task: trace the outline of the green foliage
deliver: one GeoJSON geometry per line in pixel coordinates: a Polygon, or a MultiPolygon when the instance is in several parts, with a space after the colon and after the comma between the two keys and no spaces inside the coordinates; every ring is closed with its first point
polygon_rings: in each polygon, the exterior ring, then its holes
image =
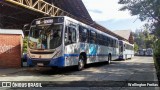
{"type": "Polygon", "coordinates": [[[159,21],[158,17],[160,13],[159,14],[160,10],[159,12],[160,4],[160,0],[119,0],[119,2],[117,3],[122,4],[125,6],[120,9],[121,10],[130,10],[130,13],[133,15],[139,15],[139,18],[143,21],[147,19],[156,19],[154,20],[159,21]]]}
{"type": "Polygon", "coordinates": [[[138,46],[135,42],[134,44],[134,51],[137,52],[138,50],[138,46]]]}
{"type": "Polygon", "coordinates": [[[23,52],[26,53],[27,51],[27,38],[29,37],[24,37],[23,42],[23,52]]]}
{"type": "Polygon", "coordinates": [[[155,39],[155,36],[149,33],[147,29],[144,28],[143,30],[136,30],[136,32],[134,34],[134,40],[137,45],[138,45],[139,49],[152,48],[153,48],[153,44],[155,39]]]}
{"type": "Polygon", "coordinates": [[[153,48],[154,52],[154,56],[156,57],[160,57],[160,40],[157,40],[154,44],[154,50],[153,48]]]}
{"type": "Polygon", "coordinates": [[[143,21],[147,20],[148,22],[149,20],[150,24],[149,26],[151,27],[149,27],[152,32],[158,37],[160,38],[160,0],[119,0],[119,2],[117,3],[125,5],[119,10],[129,10],[132,16],[133,15],[138,15],[140,20],[143,21]]]}

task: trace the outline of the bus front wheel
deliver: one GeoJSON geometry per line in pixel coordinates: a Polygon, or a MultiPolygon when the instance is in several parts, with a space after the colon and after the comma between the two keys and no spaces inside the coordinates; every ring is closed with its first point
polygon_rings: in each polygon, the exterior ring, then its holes
{"type": "Polygon", "coordinates": [[[84,56],[80,56],[78,63],[78,69],[79,71],[83,69],[84,69],[84,64],[85,66],[84,60],[84,56]]]}

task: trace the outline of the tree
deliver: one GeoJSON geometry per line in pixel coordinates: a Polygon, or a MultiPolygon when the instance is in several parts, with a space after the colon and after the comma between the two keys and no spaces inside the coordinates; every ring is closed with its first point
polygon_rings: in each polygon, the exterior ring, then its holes
{"type": "Polygon", "coordinates": [[[134,44],[134,51],[136,51],[137,53],[138,49],[139,49],[137,44],[135,42],[134,44]]]}
{"type": "Polygon", "coordinates": [[[140,20],[143,21],[148,20],[146,21],[150,22],[149,27],[150,25],[150,30],[158,37],[160,38],[160,0],[119,0],[119,2],[117,3],[125,5],[119,10],[129,10],[132,16],[133,15],[138,15],[140,20]]]}
{"type": "Polygon", "coordinates": [[[136,30],[137,31],[133,34],[134,36],[134,40],[136,44],[137,44],[139,49],[152,48],[153,48],[153,44],[156,39],[155,39],[154,35],[153,35],[149,32],[148,31],[146,27],[142,28],[144,29],[136,30]]]}

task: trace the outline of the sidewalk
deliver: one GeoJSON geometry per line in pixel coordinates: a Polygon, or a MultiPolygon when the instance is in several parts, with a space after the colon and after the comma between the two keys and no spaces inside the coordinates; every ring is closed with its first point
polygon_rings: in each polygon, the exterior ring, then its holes
{"type": "Polygon", "coordinates": [[[14,68],[16,69],[10,68],[0,68],[0,77],[6,76],[10,74],[12,74],[26,70],[28,69],[26,67],[27,65],[25,61],[23,64],[23,67],[19,68],[14,68]]]}

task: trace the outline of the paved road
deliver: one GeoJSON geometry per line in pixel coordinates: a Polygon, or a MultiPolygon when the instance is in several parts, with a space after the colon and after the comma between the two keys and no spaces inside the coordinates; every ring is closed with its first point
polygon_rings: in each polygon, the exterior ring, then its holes
{"type": "MultiPolygon", "coordinates": [[[[121,81],[125,82],[130,81],[158,81],[157,78],[155,69],[153,59],[152,57],[135,57],[130,60],[122,61],[111,61],[113,62],[109,65],[103,64],[105,63],[94,64],[88,65],[87,68],[82,71],[76,71],[74,67],[58,69],[44,68],[28,68],[26,67],[22,69],[17,69],[13,72],[9,71],[0,69],[0,80],[5,81],[49,81],[93,81],[112,81],[110,82],[114,85],[116,84],[112,82],[115,81],[121,81]]],[[[76,89],[83,90],[97,90],[97,88],[100,90],[106,90],[104,89],[115,90],[130,90],[135,89],[142,90],[140,89],[154,90],[154,89],[158,90],[158,88],[152,87],[140,87],[142,88],[136,87],[122,87],[125,85],[121,85],[121,87],[107,87],[103,88],[93,87],[81,87],[77,88],[76,86],[76,89]]],[[[65,89],[70,90],[71,88],[63,87],[65,88],[53,88],[56,89],[62,90],[60,89],[67,90],[65,89]]],[[[75,89],[75,87],[71,87],[73,88],[71,89],[75,89]]],[[[46,88],[49,89],[51,88],[46,88]]]]}

